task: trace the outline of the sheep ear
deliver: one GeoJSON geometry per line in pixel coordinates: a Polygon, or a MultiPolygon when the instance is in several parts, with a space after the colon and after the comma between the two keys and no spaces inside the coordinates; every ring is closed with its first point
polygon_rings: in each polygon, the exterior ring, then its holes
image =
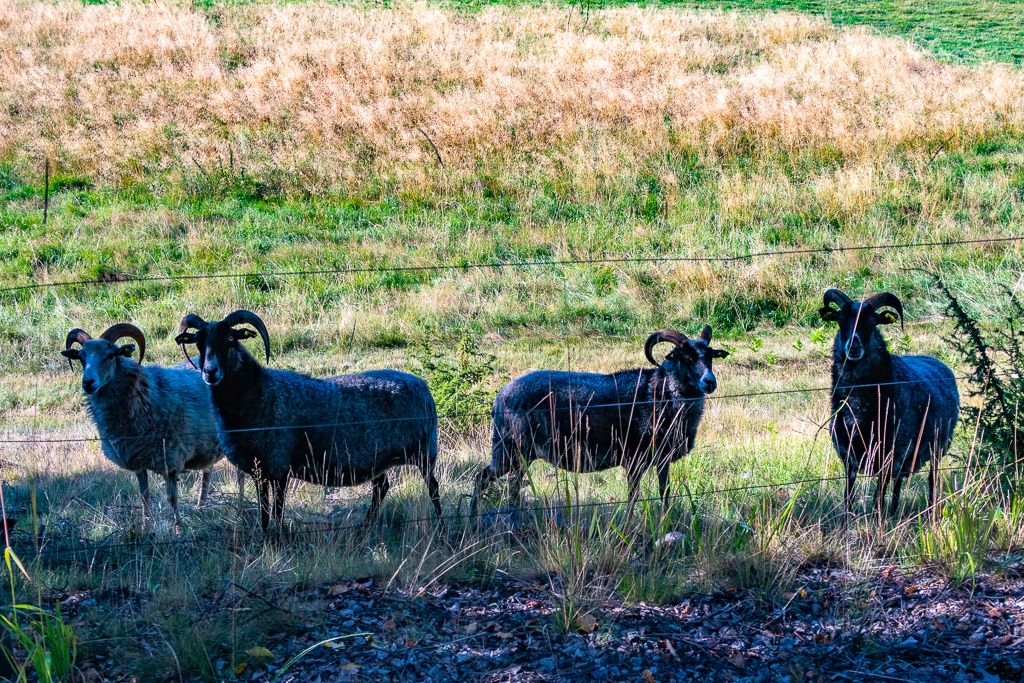
{"type": "Polygon", "coordinates": [[[174,339],[175,343],[179,345],[190,344],[196,343],[195,334],[186,332],[178,335],[174,339]]]}
{"type": "Polygon", "coordinates": [[[830,306],[826,306],[819,309],[819,315],[824,321],[835,322],[839,322],[839,311],[838,311],[830,306]]]}
{"type": "Polygon", "coordinates": [[[234,336],[236,340],[255,338],[258,334],[256,332],[250,329],[246,328],[242,328],[234,331],[234,336]]]}
{"type": "Polygon", "coordinates": [[[892,324],[897,322],[898,318],[896,314],[890,311],[881,311],[875,313],[875,321],[876,325],[892,324]]]}
{"type": "Polygon", "coordinates": [[[723,359],[729,356],[730,352],[720,349],[712,349],[712,358],[723,359]]]}
{"type": "Polygon", "coordinates": [[[131,357],[137,347],[133,344],[127,344],[122,346],[117,349],[117,355],[125,357],[131,357]]]}

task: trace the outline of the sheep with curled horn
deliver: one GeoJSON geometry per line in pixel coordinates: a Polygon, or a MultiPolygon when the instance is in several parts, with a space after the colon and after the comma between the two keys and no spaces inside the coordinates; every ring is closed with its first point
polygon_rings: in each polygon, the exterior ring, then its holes
{"type": "Polygon", "coordinates": [[[681,332],[663,329],[648,336],[643,352],[654,368],[625,370],[610,374],[555,371],[535,371],[513,380],[501,390],[493,403],[492,462],[477,474],[472,508],[474,513],[485,490],[497,479],[510,473],[512,497],[517,500],[525,470],[533,460],[544,460],[566,471],[593,472],[619,466],[624,467],[629,488],[628,512],[632,511],[639,494],[639,481],[648,469],[656,467],[662,501],[668,504],[670,464],[687,454],[694,446],[698,428],[705,406],[705,396],[715,391],[718,383],[713,372],[713,360],[728,357],[728,351],[711,348],[712,329],[706,325],[698,339],[691,340],[681,332]],[[673,347],[661,363],[653,356],[653,349],[660,343],[670,343],[673,347]]]}
{"type": "Polygon", "coordinates": [[[824,293],[824,305],[819,312],[823,320],[839,324],[833,347],[830,433],[834,447],[845,468],[846,484],[844,507],[847,517],[851,510],[857,473],[862,471],[877,478],[873,507],[881,517],[887,488],[891,480],[893,487],[889,514],[897,513],[903,481],[930,462],[934,463],[929,472],[929,508],[934,507],[937,484],[935,474],[939,461],[949,448],[959,416],[959,397],[955,375],[945,364],[933,357],[912,355],[891,355],[878,326],[892,324],[899,318],[902,327],[904,312],[900,300],[889,292],[877,293],[858,303],[838,289],[830,289],[824,293]]]}
{"type": "Polygon", "coordinates": [[[259,334],[269,363],[269,334],[262,320],[251,311],[237,310],[220,321],[207,322],[193,313],[182,318],[176,340],[180,345],[195,344],[199,351],[199,368],[205,381],[210,385],[221,443],[230,462],[257,480],[263,531],[269,527],[269,489],[273,487],[273,517],[281,521],[288,478],[292,476],[315,484],[346,487],[372,481],[372,497],[366,519],[374,519],[389,488],[388,469],[409,464],[422,471],[435,512],[441,516],[438,486],[434,473],[437,450],[437,412],[434,400],[424,380],[403,372],[383,370],[318,379],[290,371],[270,369],[260,365],[240,343],[259,334]]]}
{"type": "Polygon", "coordinates": [[[177,484],[179,475],[188,470],[202,470],[202,479],[199,506],[204,506],[208,493],[212,466],[223,457],[217,436],[210,393],[199,374],[183,363],[171,368],[142,364],[146,347],[145,337],[139,328],[126,322],[112,326],[95,339],[82,329],[72,329],[66,336],[65,349],[61,353],[74,369],[73,361],[79,361],[83,369],[81,384],[87,399],[87,409],[98,430],[104,455],[120,467],[136,474],[146,517],[152,516],[148,477],[150,471],[166,478],[167,496],[176,520],[180,524],[177,484]],[[131,360],[136,344],[116,345],[125,336],[138,343],[139,361],[131,360]]]}

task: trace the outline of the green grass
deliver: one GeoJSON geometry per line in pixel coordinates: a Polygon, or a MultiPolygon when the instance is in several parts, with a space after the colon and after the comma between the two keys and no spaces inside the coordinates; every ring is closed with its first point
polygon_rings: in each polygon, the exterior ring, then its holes
{"type": "Polygon", "coordinates": [[[751,2],[694,2],[693,6],[719,5],[724,8],[809,12],[824,15],[839,25],[867,25],[889,34],[908,38],[942,58],[969,62],[993,60],[1020,64],[1024,59],[1024,3],[1019,0],[971,0],[966,2],[913,0],[869,2],[844,0],[837,1],[793,0],[755,0],[751,2]]]}

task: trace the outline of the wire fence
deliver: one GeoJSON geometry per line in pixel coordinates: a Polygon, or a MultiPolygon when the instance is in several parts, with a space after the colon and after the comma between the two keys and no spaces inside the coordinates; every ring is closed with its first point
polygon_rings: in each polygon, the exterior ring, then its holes
{"type": "MultiPolygon", "coordinates": [[[[253,433],[292,430],[310,430],[427,420],[429,416],[420,415],[409,417],[394,417],[293,425],[271,425],[256,427],[128,436],[119,436],[110,440],[120,442],[139,440],[168,440],[182,437],[218,434],[253,433]]],[[[628,401],[593,404],[588,403],[561,405],[542,404],[532,408],[516,409],[501,408],[483,412],[456,412],[438,414],[439,419],[459,420],[537,413],[549,414],[553,412],[573,411],[584,412],[615,408],[633,408],[647,406],[672,406],[673,400],[628,401]]],[[[718,395],[710,394],[702,397],[681,399],[680,403],[687,404],[705,400],[729,400],[808,393],[839,392],[905,385],[923,385],[972,379],[970,375],[928,380],[911,380],[850,385],[827,386],[718,395]]],[[[0,439],[0,444],[93,443],[103,439],[96,437],[47,438],[14,438],[0,439]]],[[[995,377],[1011,376],[1012,373],[994,373],[995,377]]],[[[685,410],[687,406],[683,405],[677,410],[685,410]]]]}
{"type": "Polygon", "coordinates": [[[1005,243],[1018,243],[1024,240],[1024,235],[973,239],[846,246],[834,246],[814,248],[753,252],[746,254],[719,256],[662,256],[608,257],[523,261],[493,261],[458,264],[435,264],[419,266],[374,266],[284,271],[258,271],[227,273],[147,275],[113,276],[101,279],[86,279],[16,285],[9,285],[0,289],[0,294],[31,290],[78,286],[108,286],[118,284],[150,282],[284,277],[302,277],[380,273],[436,272],[594,265],[658,263],[736,263],[758,258],[871,251],[888,251],[923,248],[1005,243]]]}

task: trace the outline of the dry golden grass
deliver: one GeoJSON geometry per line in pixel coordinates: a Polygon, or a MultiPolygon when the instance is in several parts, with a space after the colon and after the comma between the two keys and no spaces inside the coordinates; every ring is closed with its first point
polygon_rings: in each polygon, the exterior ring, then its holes
{"type": "MultiPolygon", "coordinates": [[[[282,172],[297,187],[313,193],[329,188],[359,190],[374,176],[400,180],[400,187],[437,187],[436,161],[423,132],[437,145],[446,165],[446,181],[479,177],[481,167],[501,172],[570,177],[584,190],[665,150],[695,152],[708,159],[753,152],[832,153],[869,159],[893,148],[920,148],[923,156],[945,139],[951,147],[1024,125],[1024,73],[1002,66],[971,68],[938,63],[903,42],[861,30],[839,31],[822,20],[791,14],[746,15],[635,8],[597,11],[585,28],[562,7],[492,7],[470,15],[419,2],[386,9],[318,4],[253,5],[202,10],[167,2],[88,5],[0,0],[0,157],[55,155],[64,168],[115,183],[140,179],[159,172],[234,163],[253,173],[282,172]]],[[[837,210],[865,200],[874,185],[868,164],[831,180],[851,187],[834,199],[837,210]]]]}

